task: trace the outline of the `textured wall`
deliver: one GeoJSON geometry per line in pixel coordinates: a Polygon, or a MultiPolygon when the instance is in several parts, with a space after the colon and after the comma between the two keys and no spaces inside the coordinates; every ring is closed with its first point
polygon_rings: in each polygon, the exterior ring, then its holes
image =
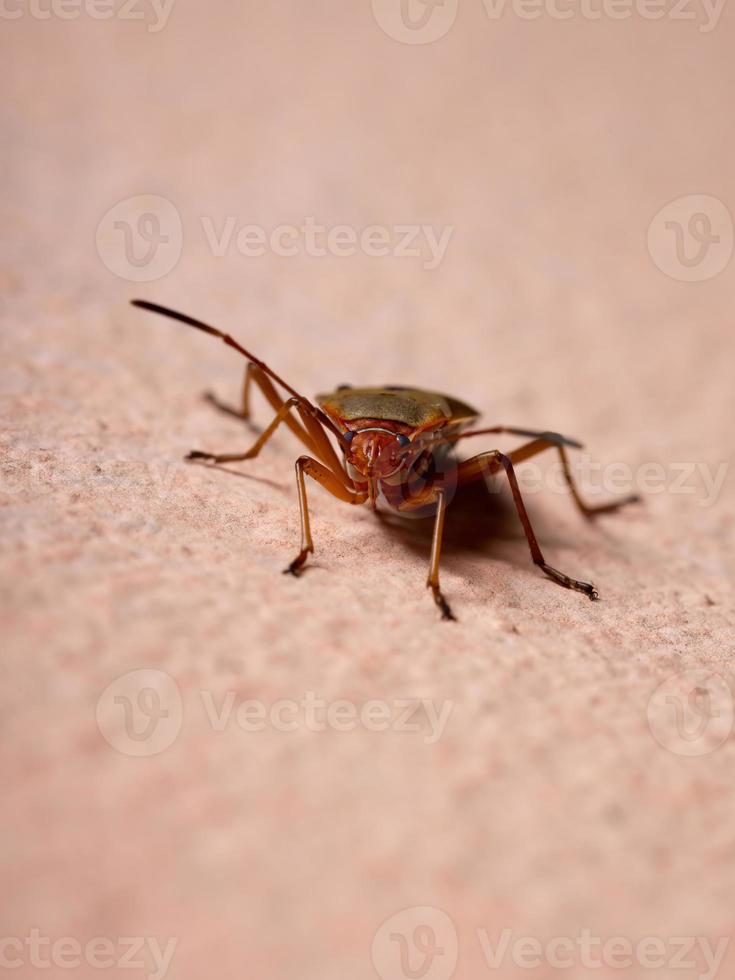
{"type": "MultiPolygon", "coordinates": [[[[3,628],[0,936],[16,976],[33,975],[32,936],[70,940],[52,975],[97,976],[157,976],[149,939],[144,968],[124,970],[121,937],[178,940],[167,976],[325,980],[567,977],[710,977],[704,952],[733,929],[732,868],[735,853],[732,718],[734,520],[732,461],[733,355],[732,9],[601,3],[505,7],[468,0],[427,11],[426,31],[402,27],[399,1],[175,2],[169,10],[140,0],[135,9],[5,4],[0,42],[3,79],[2,410],[3,628]],[[560,430],[586,443],[576,456],[589,492],[638,485],[644,504],[590,524],[576,513],[551,456],[526,464],[527,506],[551,563],[598,586],[598,604],[558,588],[533,567],[506,492],[469,494],[452,505],[442,583],[460,621],[441,624],[424,586],[430,529],[415,521],[398,528],[313,490],[314,567],[298,581],[279,574],[299,545],[293,436],[280,431],[258,460],[218,470],[181,462],[187,449],[235,451],[253,435],[203,402],[202,389],[236,398],[243,364],[210,339],[128,307],[134,295],[175,306],[227,328],[307,395],[343,382],[416,384],[457,393],[495,423],[560,430]],[[506,929],[516,938],[661,939],[664,951],[621,971],[609,950],[599,970],[574,953],[566,973],[544,960],[530,975],[507,954],[493,970],[482,954],[506,929]],[[674,937],[697,939],[691,967],[676,970],[674,937]],[[309,713],[315,702],[331,711],[323,725],[309,713]]],[[[516,443],[478,439],[468,452],[516,443]]],[[[257,421],[271,417],[258,398],[257,421]]]]}

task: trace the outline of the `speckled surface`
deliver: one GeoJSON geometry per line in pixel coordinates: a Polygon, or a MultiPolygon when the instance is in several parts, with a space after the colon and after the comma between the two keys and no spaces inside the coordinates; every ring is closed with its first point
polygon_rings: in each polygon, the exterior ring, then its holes
{"type": "MultiPolygon", "coordinates": [[[[708,33],[689,20],[488,17],[481,3],[463,3],[451,31],[431,44],[404,45],[382,30],[367,3],[178,3],[160,31],[145,20],[21,17],[3,21],[2,468],[2,777],[0,937],[107,938],[117,951],[102,975],[156,976],[150,962],[131,973],[120,961],[121,936],[178,941],[166,976],[302,980],[585,976],[706,977],[702,956],[681,970],[673,962],[672,937],[730,937],[735,839],[732,720],[735,534],[732,464],[733,263],[700,282],[675,279],[674,225],[647,239],[649,224],[668,202],[698,194],[719,238],[711,255],[730,246],[716,203],[732,211],[732,10],[708,33]],[[235,451],[253,435],[203,402],[203,389],[236,399],[243,365],[214,340],[128,307],[133,295],[172,305],[228,329],[307,395],[341,384],[407,383],[447,391],[479,407],[488,423],[554,429],[580,439],[616,489],[630,466],[644,504],[589,525],[556,487],[554,458],[533,461],[527,506],[550,562],[598,586],[598,604],[559,589],[533,568],[506,493],[468,495],[452,503],[442,583],[460,622],[441,624],[425,588],[429,529],[417,521],[400,528],[313,491],[314,567],[298,581],[280,575],[299,545],[293,436],[282,430],[257,460],[219,471],[181,461],[188,449],[235,451]],[[244,226],[366,226],[452,229],[441,262],[424,256],[325,255],[245,255],[219,237],[244,226]],[[662,938],[669,957],[656,968],[572,965],[487,966],[478,929],[495,941],[505,928],[518,937],[662,938]],[[154,225],[126,268],[117,202],[140,195],[164,197],[174,206],[159,230],[179,261],[152,281],[137,282],[154,225]],[[309,698],[333,712],[323,731],[306,719],[309,698]]],[[[36,969],[25,946],[17,976],[101,976],[86,956],[73,968],[36,969]]],[[[692,242],[680,276],[708,274],[692,242]]],[[[677,204],[671,219],[686,231],[689,211],[677,204]]],[[[256,398],[255,418],[266,424],[271,411],[256,398]]],[[[515,444],[508,436],[470,450],[515,444]]]]}

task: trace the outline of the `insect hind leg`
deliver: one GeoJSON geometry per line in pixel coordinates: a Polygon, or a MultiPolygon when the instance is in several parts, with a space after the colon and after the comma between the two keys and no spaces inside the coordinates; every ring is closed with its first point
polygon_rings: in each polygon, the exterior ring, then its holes
{"type": "Polygon", "coordinates": [[[514,464],[523,461],[549,448],[555,448],[559,454],[564,477],[577,509],[587,518],[613,512],[629,504],[640,502],[640,496],[636,494],[627,495],[614,500],[598,504],[590,504],[585,501],[578,488],[572,472],[566,448],[569,443],[561,437],[556,437],[551,433],[546,433],[509,454],[514,464]]]}
{"type": "Polygon", "coordinates": [[[640,502],[640,498],[636,493],[602,504],[588,504],[579,491],[572,473],[566,447],[582,448],[581,444],[574,440],[553,432],[539,432],[505,426],[494,426],[494,427],[461,433],[452,438],[453,443],[472,436],[495,433],[533,437],[532,441],[509,454],[514,464],[525,460],[547,449],[556,449],[560,456],[563,474],[577,509],[586,517],[591,518],[603,514],[612,512],[631,503],[640,502]]]}
{"type": "Polygon", "coordinates": [[[458,485],[464,485],[484,479],[488,476],[493,475],[503,469],[506,474],[518,515],[526,537],[533,562],[550,578],[565,588],[585,594],[590,600],[598,599],[598,593],[592,584],[572,578],[547,563],[537,540],[521,494],[514,468],[514,461],[519,461],[517,457],[528,458],[522,454],[527,447],[521,447],[512,457],[495,450],[482,453],[460,464],[458,470],[458,485]]]}

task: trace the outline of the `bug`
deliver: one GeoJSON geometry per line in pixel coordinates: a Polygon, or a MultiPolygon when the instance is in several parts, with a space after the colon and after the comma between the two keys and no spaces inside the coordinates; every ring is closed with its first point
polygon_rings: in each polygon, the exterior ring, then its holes
{"type": "Polygon", "coordinates": [[[281,424],[285,424],[309,452],[298,457],[295,465],[301,522],[301,549],[284,571],[298,577],[313,547],[306,484],[307,476],[340,500],[355,505],[369,503],[376,509],[379,502],[401,515],[431,509],[434,521],[427,585],[444,620],[456,619],[440,587],[440,562],[446,511],[450,489],[441,462],[459,440],[483,435],[510,434],[531,440],[507,454],[492,448],[455,464],[452,480],[458,487],[479,482],[504,471],[533,561],[550,579],[595,601],[599,595],[592,584],[572,578],[547,563],[536,538],[519,487],[514,466],[550,448],[559,452],[564,476],[578,510],[587,517],[610,512],[639,498],[635,495],[593,506],[585,503],[576,486],[568,460],[566,448],[582,448],[580,443],[555,433],[500,425],[486,428],[472,428],[480,413],[457,398],[431,391],[394,385],[361,388],[344,385],[310,402],[228,334],[187,315],[144,300],[132,300],[132,305],[170,318],[214,336],[247,358],[240,408],[229,406],[211,395],[206,396],[221,412],[249,421],[251,385],[258,387],[276,414],[247,452],[218,454],[193,449],[185,458],[218,464],[254,459],[281,424]],[[340,455],[328,436],[334,437],[340,455]],[[289,394],[284,398],[276,386],[289,394]]]}

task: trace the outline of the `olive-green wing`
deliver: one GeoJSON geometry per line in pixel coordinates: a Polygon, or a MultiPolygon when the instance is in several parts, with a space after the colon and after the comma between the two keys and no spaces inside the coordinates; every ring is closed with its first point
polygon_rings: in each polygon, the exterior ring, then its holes
{"type": "Polygon", "coordinates": [[[350,421],[362,418],[396,421],[420,429],[449,424],[457,424],[477,417],[478,412],[466,403],[447,395],[415,388],[393,385],[380,387],[353,388],[344,386],[331,393],[316,396],[317,403],[334,418],[350,421]]]}

